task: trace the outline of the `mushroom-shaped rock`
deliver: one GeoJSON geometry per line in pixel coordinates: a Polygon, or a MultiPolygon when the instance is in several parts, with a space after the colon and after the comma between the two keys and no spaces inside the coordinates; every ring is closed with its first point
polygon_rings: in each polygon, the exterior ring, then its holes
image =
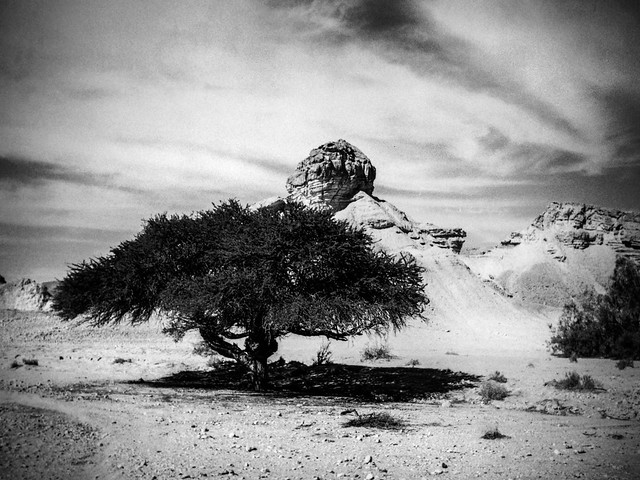
{"type": "Polygon", "coordinates": [[[356,147],[341,139],[334,142],[328,142],[311,151],[308,157],[299,163],[294,174],[287,179],[286,187],[290,198],[308,205],[323,208],[329,208],[335,212],[344,209],[358,192],[364,192],[370,195],[373,191],[376,170],[367,156],[356,147]]]}

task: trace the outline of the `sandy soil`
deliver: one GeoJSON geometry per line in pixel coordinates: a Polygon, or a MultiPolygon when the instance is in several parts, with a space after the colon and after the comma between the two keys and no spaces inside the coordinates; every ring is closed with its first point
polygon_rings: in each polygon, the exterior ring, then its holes
{"type": "MultiPolygon", "coordinates": [[[[359,354],[366,344],[381,340],[363,337],[346,344],[331,344],[334,365],[311,368],[291,362],[273,370],[274,390],[260,395],[248,390],[244,378],[227,364],[217,364],[190,353],[198,337],[192,336],[177,344],[161,335],[158,324],[97,330],[84,327],[70,329],[51,315],[0,311],[1,344],[0,380],[0,478],[171,479],[175,478],[362,479],[415,479],[439,476],[454,478],[605,478],[636,479],[640,474],[640,368],[616,369],[614,361],[581,359],[576,363],[550,356],[537,341],[520,350],[511,342],[473,343],[465,332],[467,325],[418,325],[387,341],[396,358],[386,362],[362,363],[359,354]],[[594,377],[603,387],[595,392],[565,392],[544,384],[573,370],[594,377]],[[484,404],[478,392],[482,381],[497,369],[507,377],[508,398],[484,404]],[[344,426],[355,417],[384,412],[404,423],[395,429],[344,426]],[[490,440],[480,437],[496,427],[506,438],[490,440]],[[24,364],[37,358],[38,365],[24,364]]],[[[284,341],[277,355],[309,364],[321,341],[290,338],[284,341]]],[[[495,331],[490,338],[508,338],[508,331],[495,331]]],[[[542,336],[547,325],[530,326],[542,336]]]]}

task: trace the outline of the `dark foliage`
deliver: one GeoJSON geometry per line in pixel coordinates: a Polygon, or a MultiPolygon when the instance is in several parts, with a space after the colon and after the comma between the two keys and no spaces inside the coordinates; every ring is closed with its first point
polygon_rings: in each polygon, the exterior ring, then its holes
{"type": "Polygon", "coordinates": [[[606,357],[632,359],[640,360],[640,271],[635,263],[623,257],[618,257],[611,284],[606,295],[586,295],[579,303],[573,302],[565,306],[557,328],[549,342],[554,353],[566,356],[587,357],[606,357]]]}
{"type": "Polygon", "coordinates": [[[560,380],[552,380],[544,385],[550,385],[556,388],[566,390],[570,390],[591,391],[601,389],[600,385],[589,375],[580,376],[577,372],[573,371],[566,374],[564,379],[560,380]]]}
{"type": "Polygon", "coordinates": [[[148,221],[140,234],[114,248],[109,255],[74,265],[58,287],[54,299],[54,310],[66,320],[85,314],[85,320],[97,326],[127,321],[133,324],[148,321],[153,313],[159,312],[171,317],[165,332],[179,340],[189,329],[199,329],[204,341],[218,354],[251,365],[258,389],[265,385],[267,358],[277,351],[277,338],[290,333],[307,336],[322,335],[339,341],[364,332],[385,333],[389,328],[398,329],[404,326],[407,317],[420,315],[426,300],[420,267],[409,257],[396,258],[374,249],[372,239],[362,231],[333,220],[331,213],[308,209],[298,203],[288,203],[279,208],[250,209],[232,200],[191,216],[160,215],[148,221]],[[243,348],[233,341],[245,339],[243,348]]]}

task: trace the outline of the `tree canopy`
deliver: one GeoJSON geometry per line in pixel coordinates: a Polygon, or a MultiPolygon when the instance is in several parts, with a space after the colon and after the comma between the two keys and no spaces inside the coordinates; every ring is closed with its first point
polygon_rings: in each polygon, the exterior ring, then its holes
{"type": "Polygon", "coordinates": [[[248,364],[253,371],[256,388],[265,387],[267,358],[277,351],[277,339],[290,333],[306,336],[322,335],[332,339],[342,340],[366,332],[380,333],[404,327],[407,317],[420,315],[427,301],[420,267],[407,255],[394,257],[374,247],[373,239],[364,232],[332,218],[332,213],[309,209],[298,203],[285,203],[275,207],[252,209],[232,200],[192,215],[160,215],[148,220],[139,235],[114,247],[108,255],[73,265],[57,289],[53,308],[64,320],[83,315],[84,320],[98,326],[127,321],[133,324],[148,321],[155,311],[170,318],[164,330],[179,340],[189,329],[198,329],[207,345],[219,354],[248,364]],[[244,349],[238,343],[244,338],[244,349]]]}

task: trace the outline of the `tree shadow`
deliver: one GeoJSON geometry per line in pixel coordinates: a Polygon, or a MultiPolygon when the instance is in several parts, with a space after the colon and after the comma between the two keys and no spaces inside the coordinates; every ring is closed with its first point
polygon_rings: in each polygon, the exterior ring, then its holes
{"type": "MultiPolygon", "coordinates": [[[[403,402],[441,398],[450,392],[470,387],[481,380],[479,376],[445,369],[394,367],[373,367],[356,365],[334,364],[308,366],[298,362],[276,362],[270,365],[270,388],[265,394],[288,397],[308,396],[349,398],[354,400],[374,402],[403,402]]],[[[250,376],[246,368],[236,363],[223,363],[208,371],[184,371],[151,381],[141,380],[129,383],[161,388],[189,388],[209,390],[229,390],[252,391],[250,376]]]]}

